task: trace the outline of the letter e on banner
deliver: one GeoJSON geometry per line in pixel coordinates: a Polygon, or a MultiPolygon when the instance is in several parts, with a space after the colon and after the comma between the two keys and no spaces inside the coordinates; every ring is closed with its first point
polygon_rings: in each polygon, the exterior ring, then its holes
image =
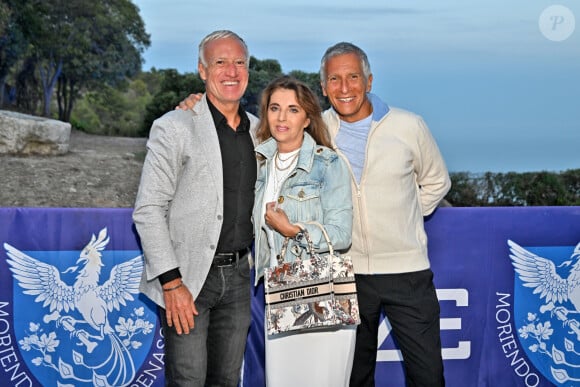
{"type": "MultiPolygon", "coordinates": [[[[461,289],[436,289],[439,301],[455,301],[456,307],[465,307],[469,305],[469,295],[467,289],[461,289]]],[[[469,359],[471,352],[471,341],[459,341],[455,347],[442,347],[442,356],[444,360],[448,360],[469,359]]],[[[399,349],[389,349],[383,350],[379,349],[377,352],[377,361],[402,361],[402,355],[399,349]]],[[[453,318],[440,318],[441,330],[461,330],[462,326],[462,320],[460,316],[453,318]]],[[[390,334],[392,328],[386,317],[379,327],[378,338],[379,347],[385,342],[390,334]]]]}

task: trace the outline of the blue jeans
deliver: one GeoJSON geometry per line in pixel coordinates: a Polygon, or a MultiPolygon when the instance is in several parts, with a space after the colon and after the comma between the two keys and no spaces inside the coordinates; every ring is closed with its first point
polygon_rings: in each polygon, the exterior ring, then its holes
{"type": "Polygon", "coordinates": [[[236,264],[223,267],[212,266],[200,293],[195,302],[199,315],[194,317],[195,327],[189,334],[177,335],[175,329],[167,326],[164,310],[160,311],[165,340],[165,370],[166,386],[186,386],[190,387],[217,386],[237,386],[239,379],[251,316],[250,312],[251,290],[250,269],[247,255],[236,264]]]}

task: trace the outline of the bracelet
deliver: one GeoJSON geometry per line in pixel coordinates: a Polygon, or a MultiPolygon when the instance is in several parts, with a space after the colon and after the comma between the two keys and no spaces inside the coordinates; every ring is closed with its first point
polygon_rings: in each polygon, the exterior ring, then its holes
{"type": "Polygon", "coordinates": [[[173,287],[169,288],[163,288],[163,291],[166,292],[172,291],[177,289],[185,285],[184,284],[183,282],[182,282],[177,285],[173,287]]]}
{"type": "Polygon", "coordinates": [[[293,240],[299,243],[301,243],[304,239],[304,237],[305,229],[303,225],[298,223],[296,223],[292,225],[294,225],[299,227],[299,231],[292,237],[293,240]]]}

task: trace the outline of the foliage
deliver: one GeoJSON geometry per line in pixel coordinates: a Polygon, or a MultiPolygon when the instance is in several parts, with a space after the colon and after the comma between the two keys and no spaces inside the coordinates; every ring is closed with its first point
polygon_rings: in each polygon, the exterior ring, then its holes
{"type": "Polygon", "coordinates": [[[560,177],[563,183],[565,190],[571,199],[569,205],[580,206],[580,170],[576,169],[572,170],[567,170],[561,173],[560,177]]]}
{"type": "Polygon", "coordinates": [[[261,92],[270,81],[278,76],[282,75],[282,68],[278,61],[271,59],[259,60],[252,56],[251,55],[249,69],[249,83],[241,102],[243,107],[249,112],[257,116],[259,110],[260,98],[261,92]]]}
{"type": "Polygon", "coordinates": [[[104,86],[98,90],[89,92],[83,95],[71,117],[71,124],[76,128],[89,133],[117,136],[125,136],[134,137],[139,136],[146,107],[152,98],[147,88],[146,82],[141,77],[137,77],[126,84],[122,84],[115,88],[111,86],[104,86]]]}
{"type": "Polygon", "coordinates": [[[452,188],[446,196],[445,199],[454,206],[461,207],[470,206],[474,203],[479,202],[478,194],[475,183],[475,179],[467,172],[460,172],[456,173],[451,173],[450,175],[452,182],[452,188]]]}
{"type": "Polygon", "coordinates": [[[471,174],[466,172],[451,173],[452,187],[445,199],[454,206],[559,206],[580,205],[580,169],[572,169],[560,173],[543,171],[537,172],[515,173],[516,172],[500,173],[471,174]]]}
{"type": "MultiPolygon", "coordinates": [[[[29,71],[30,67],[14,70],[21,80],[16,93],[21,93],[20,87],[41,84],[43,92],[43,115],[50,116],[51,100],[56,91],[58,106],[58,118],[64,121],[69,120],[76,98],[83,93],[103,86],[114,86],[137,73],[140,69],[142,62],[141,54],[150,43],[137,7],[129,0],[105,0],[97,2],[88,0],[76,0],[72,2],[61,0],[46,1],[38,0],[3,0],[12,16],[4,19],[8,20],[8,35],[0,39],[0,85],[4,90],[4,83],[10,69],[22,63],[34,66],[34,71],[29,71]],[[33,79],[38,73],[39,79],[33,79]]],[[[34,114],[34,111],[26,111],[30,106],[18,106],[25,112],[34,114]]],[[[27,97],[35,96],[31,92],[27,97]]]]}
{"type": "MultiPolygon", "coordinates": [[[[93,133],[108,134],[116,134],[126,136],[147,136],[154,120],[169,111],[174,109],[176,105],[190,94],[204,92],[205,86],[197,73],[189,73],[181,74],[175,69],[156,70],[154,67],[150,72],[142,72],[129,81],[129,89],[134,88],[137,80],[142,87],[139,92],[123,90],[122,85],[116,87],[104,85],[82,95],[76,111],[72,116],[71,123],[78,129],[93,133]],[[133,118],[127,118],[131,111],[133,118]],[[140,122],[136,116],[141,116],[140,122]]],[[[260,60],[251,56],[249,69],[250,75],[248,87],[242,99],[242,106],[251,113],[257,114],[261,91],[273,79],[283,74],[279,62],[271,59],[260,60]]],[[[308,84],[317,94],[322,101],[326,103],[319,88],[318,74],[295,71],[289,73],[308,84]]]]}
{"type": "MultiPolygon", "coordinates": [[[[18,63],[24,62],[23,58],[30,52],[31,48],[29,41],[31,37],[38,33],[41,22],[36,16],[36,11],[40,6],[41,0],[32,0],[24,2],[17,0],[0,0],[0,106],[7,102],[12,104],[15,103],[14,98],[5,102],[5,89],[14,90],[15,84],[7,85],[8,77],[19,72],[14,69],[18,63]]],[[[21,82],[23,78],[19,75],[21,82]]]]}
{"type": "Polygon", "coordinates": [[[8,4],[4,4],[3,2],[0,2],[0,36],[4,36],[5,32],[7,28],[9,19],[11,15],[11,12],[9,6],[8,8],[8,4]]]}
{"type": "Polygon", "coordinates": [[[20,72],[17,74],[15,82],[15,87],[17,91],[15,101],[17,107],[27,112],[36,112],[42,99],[42,94],[39,80],[35,70],[37,62],[34,57],[28,57],[22,64],[20,72]]]}
{"type": "Polygon", "coordinates": [[[202,92],[206,89],[203,82],[196,73],[186,73],[182,75],[178,73],[176,69],[169,69],[165,70],[160,70],[158,74],[161,80],[159,88],[153,95],[151,101],[146,105],[144,118],[138,134],[142,136],[147,136],[154,120],[169,111],[174,109],[182,100],[190,94],[202,92]]]}
{"type": "MultiPolygon", "coordinates": [[[[150,42],[138,9],[130,0],[76,0],[72,2],[63,0],[0,0],[0,107],[9,105],[26,113],[35,114],[41,105],[43,115],[50,115],[54,104],[50,102],[56,94],[59,119],[71,122],[75,128],[92,133],[123,136],[147,136],[153,120],[171,110],[189,94],[203,92],[206,88],[197,73],[179,74],[175,69],[153,70],[140,73],[142,61],[141,55],[150,42]],[[77,109],[72,111],[77,101],[77,109]]],[[[475,174],[460,172],[451,174],[452,187],[445,199],[453,206],[547,206],[580,205],[580,168],[561,172],[493,173],[475,174]]],[[[284,73],[278,60],[251,57],[249,67],[250,77],[248,87],[241,101],[247,111],[257,114],[261,91],[273,79],[284,73]]],[[[306,83],[316,93],[323,108],[327,109],[330,105],[320,89],[319,74],[294,70],[288,74],[306,83]]]]}
{"type": "Polygon", "coordinates": [[[327,99],[322,93],[322,89],[320,83],[320,77],[319,73],[308,73],[298,70],[294,70],[288,74],[302,81],[308,85],[315,93],[317,95],[323,111],[329,108],[330,104],[327,99]]]}
{"type": "Polygon", "coordinates": [[[73,49],[69,45],[63,53],[63,64],[62,75],[59,79],[59,86],[57,95],[59,110],[59,119],[65,121],[69,120],[74,101],[80,91],[85,87],[92,89],[103,86],[114,86],[139,72],[142,64],[141,53],[150,44],[149,37],[145,31],[144,24],[138,13],[138,9],[130,0],[111,0],[96,2],[88,0],[76,1],[78,8],[72,8],[70,2],[65,2],[75,30],[74,35],[78,46],[73,49]],[[79,4],[86,1],[85,5],[79,4]]]}
{"type": "MultiPolygon", "coordinates": [[[[153,98],[147,106],[143,124],[140,133],[146,137],[153,121],[168,111],[173,110],[177,104],[190,94],[204,92],[206,87],[203,82],[199,77],[197,73],[186,73],[182,75],[174,69],[160,70],[158,73],[162,80],[157,91],[153,93],[153,98]]],[[[260,94],[264,87],[273,79],[281,75],[282,71],[281,67],[278,61],[271,59],[260,60],[252,56],[250,57],[249,72],[249,81],[247,89],[241,101],[242,106],[248,111],[254,114],[257,114],[259,103],[260,94]]]]}

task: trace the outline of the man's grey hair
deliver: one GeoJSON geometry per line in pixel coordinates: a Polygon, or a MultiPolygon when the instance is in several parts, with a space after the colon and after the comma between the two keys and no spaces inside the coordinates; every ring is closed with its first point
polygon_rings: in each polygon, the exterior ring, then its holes
{"type": "Polygon", "coordinates": [[[207,68],[207,61],[205,57],[205,48],[209,42],[221,39],[228,38],[233,38],[238,40],[242,46],[244,50],[245,54],[246,67],[249,68],[249,51],[247,46],[244,40],[240,36],[233,32],[228,30],[219,30],[213,32],[209,34],[200,42],[198,50],[198,62],[202,64],[204,68],[207,68]]]}
{"type": "Polygon", "coordinates": [[[351,43],[345,42],[340,42],[328,48],[323,56],[321,60],[320,71],[320,79],[322,84],[326,85],[327,81],[326,66],[327,61],[332,58],[339,55],[354,53],[359,59],[363,72],[364,77],[367,82],[371,74],[371,70],[367,55],[362,49],[355,45],[351,43]]]}

